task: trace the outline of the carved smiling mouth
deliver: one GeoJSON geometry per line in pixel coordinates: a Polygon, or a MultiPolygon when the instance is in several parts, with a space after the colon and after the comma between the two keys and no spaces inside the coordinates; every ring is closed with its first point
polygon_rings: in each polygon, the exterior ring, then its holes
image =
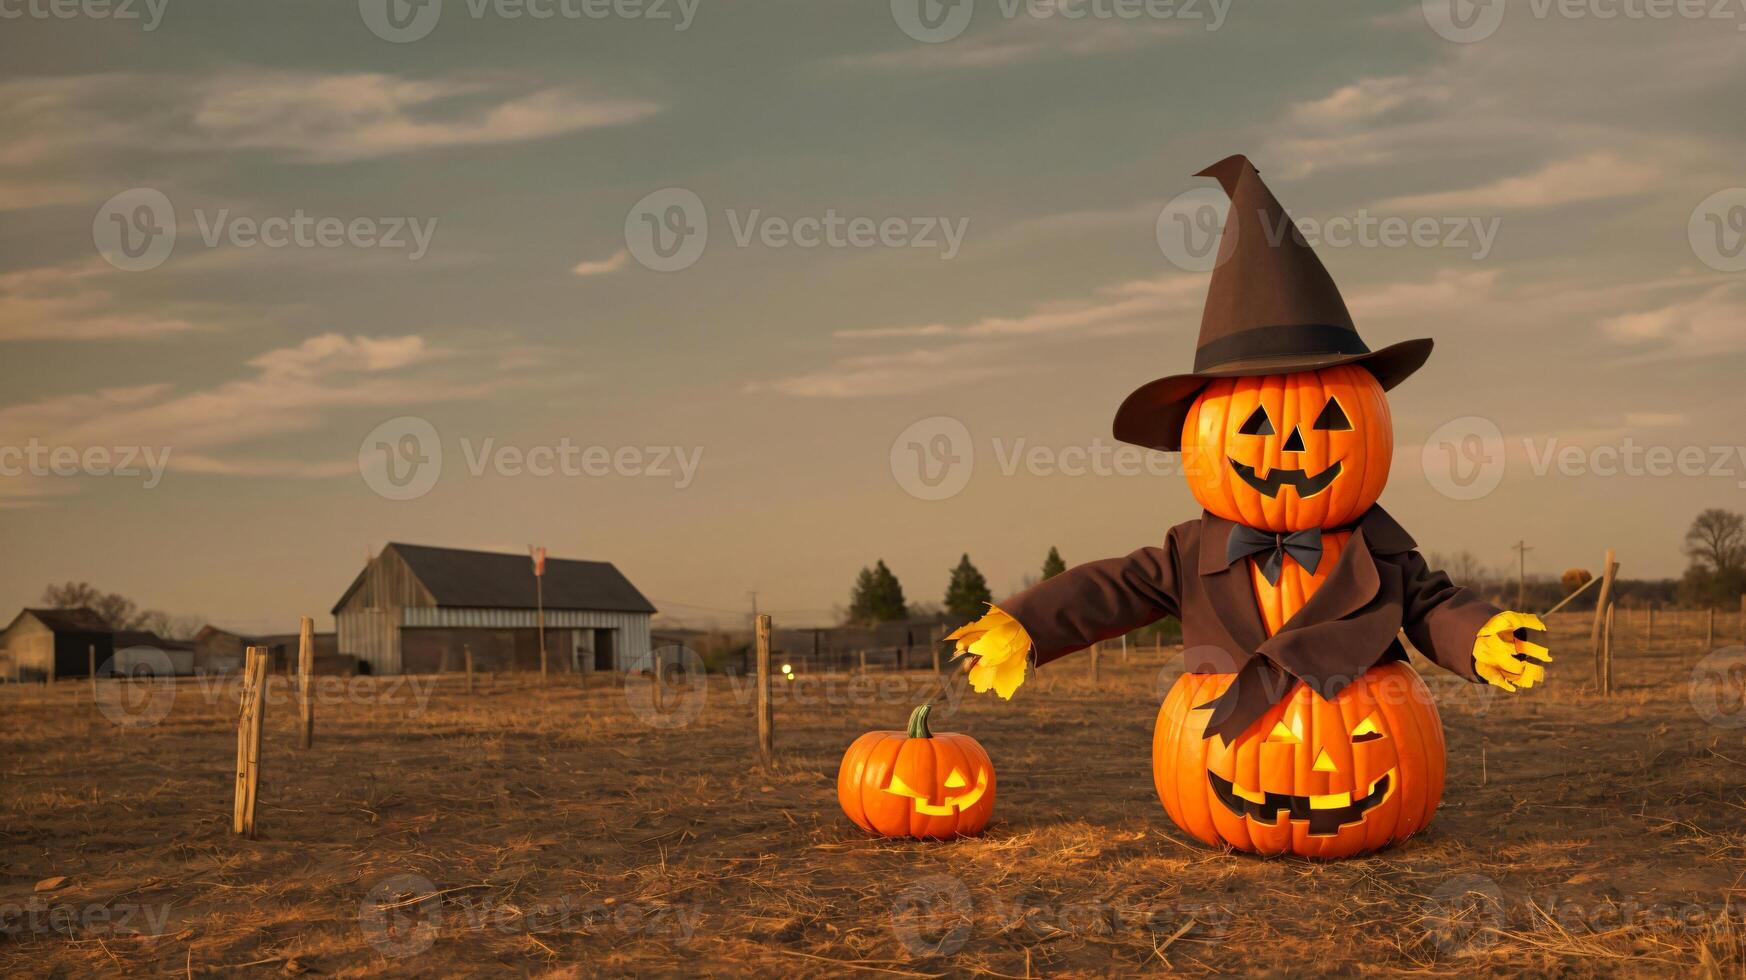
{"type": "Polygon", "coordinates": [[[1292,486],[1300,498],[1308,498],[1325,490],[1341,472],[1342,463],[1338,460],[1322,471],[1312,476],[1306,475],[1306,470],[1273,468],[1265,478],[1257,477],[1255,468],[1228,458],[1231,467],[1244,482],[1266,497],[1275,498],[1282,486],[1292,486]]]}
{"type": "Polygon", "coordinates": [[[926,795],[912,789],[894,774],[887,792],[912,798],[915,812],[932,816],[951,816],[976,804],[987,792],[989,779],[987,770],[977,772],[975,785],[963,793],[953,796],[945,796],[939,804],[930,803],[926,795]]]}
{"type": "Polygon", "coordinates": [[[1251,792],[1209,771],[1207,775],[1216,796],[1234,815],[1249,817],[1266,824],[1277,824],[1281,813],[1288,812],[1290,821],[1308,821],[1311,836],[1335,835],[1342,827],[1360,821],[1365,813],[1387,799],[1394,782],[1395,770],[1391,769],[1371,783],[1365,795],[1355,800],[1347,793],[1308,797],[1281,794],[1251,792]]]}

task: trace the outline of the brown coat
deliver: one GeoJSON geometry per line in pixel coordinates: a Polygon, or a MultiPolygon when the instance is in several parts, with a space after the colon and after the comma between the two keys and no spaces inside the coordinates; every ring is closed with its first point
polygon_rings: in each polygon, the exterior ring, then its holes
{"type": "Polygon", "coordinates": [[[1039,665],[1171,615],[1182,621],[1185,669],[1197,673],[1238,673],[1237,679],[1216,703],[1206,734],[1218,733],[1228,744],[1301,681],[1328,699],[1377,663],[1406,658],[1397,634],[1403,629],[1419,652],[1462,677],[1477,681],[1471,654],[1479,629],[1499,611],[1427,566],[1410,535],[1378,506],[1361,517],[1329,575],[1305,604],[1274,636],[1268,638],[1255,600],[1246,559],[1226,564],[1226,540],[1235,524],[1209,514],[1170,529],[1162,546],[1148,546],[1124,557],[1084,563],[1000,603],[1031,635],[1039,665]]]}

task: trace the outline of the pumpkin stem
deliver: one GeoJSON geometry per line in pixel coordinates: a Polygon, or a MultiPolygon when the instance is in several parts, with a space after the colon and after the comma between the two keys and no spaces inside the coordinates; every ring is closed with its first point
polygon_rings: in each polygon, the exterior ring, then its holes
{"type": "Polygon", "coordinates": [[[932,734],[928,726],[928,718],[932,704],[923,704],[916,707],[910,716],[907,733],[908,738],[931,738],[932,734]]]}

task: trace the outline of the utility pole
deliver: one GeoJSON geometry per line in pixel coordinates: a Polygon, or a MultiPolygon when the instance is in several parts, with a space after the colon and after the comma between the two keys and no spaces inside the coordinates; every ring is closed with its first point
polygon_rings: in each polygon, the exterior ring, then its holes
{"type": "Polygon", "coordinates": [[[1518,595],[1516,606],[1518,610],[1525,609],[1525,553],[1533,548],[1526,545],[1524,540],[1519,540],[1512,548],[1518,551],[1519,564],[1518,595]]]}

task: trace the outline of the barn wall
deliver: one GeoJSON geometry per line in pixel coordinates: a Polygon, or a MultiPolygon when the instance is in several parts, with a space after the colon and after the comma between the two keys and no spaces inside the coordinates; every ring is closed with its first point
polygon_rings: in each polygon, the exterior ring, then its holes
{"type": "Polygon", "coordinates": [[[349,604],[336,617],[337,646],[340,653],[356,657],[362,662],[368,664],[371,674],[393,674],[401,672],[400,629],[403,609],[386,609],[350,608],[349,604]]]}
{"type": "Polygon", "coordinates": [[[34,619],[27,617],[6,632],[0,640],[7,648],[12,665],[12,677],[17,680],[34,680],[52,676],[54,669],[54,635],[34,619]]]}
{"type": "MultiPolygon", "coordinates": [[[[548,649],[555,657],[568,657],[567,637],[553,635],[561,630],[611,628],[616,631],[618,666],[621,670],[648,669],[650,657],[650,616],[643,613],[547,610],[545,616],[548,635],[548,649]]],[[[491,629],[523,629],[537,626],[535,610],[521,610],[425,607],[403,609],[403,625],[410,628],[491,629]]]]}

